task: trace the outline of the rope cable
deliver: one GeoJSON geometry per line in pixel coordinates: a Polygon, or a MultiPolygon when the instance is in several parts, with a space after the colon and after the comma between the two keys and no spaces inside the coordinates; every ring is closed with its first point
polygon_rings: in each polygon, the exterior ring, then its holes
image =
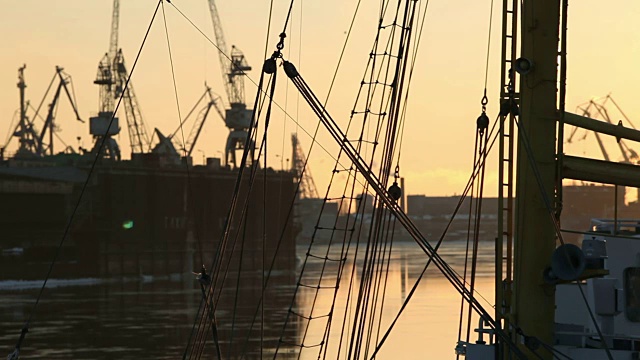
{"type": "MultiPolygon", "coordinates": [[[[521,126],[519,121],[515,118],[515,122],[518,128],[518,132],[521,136],[525,151],[533,172],[546,209],[550,216],[554,230],[561,244],[564,245],[565,243],[560,226],[556,218],[547,192],[542,182],[542,178],[539,169],[535,160],[526,130],[521,126]]],[[[595,317],[592,309],[585,295],[581,282],[576,280],[582,298],[589,313],[590,318],[599,336],[604,349],[609,359],[612,360],[613,358],[608,345],[606,342],[599,325],[595,317]]],[[[568,259],[568,255],[565,250],[565,254],[568,259]]]]}
{"type": "MultiPolygon", "coordinates": [[[[470,180],[471,182],[471,187],[472,191],[469,203],[468,217],[465,255],[463,271],[463,282],[467,283],[467,275],[469,255],[469,251],[471,239],[471,231],[472,209],[475,196],[475,177],[472,176],[470,180]]],[[[465,301],[464,297],[461,297],[459,314],[458,335],[458,344],[461,340],[463,325],[463,318],[465,301]]],[[[478,152],[477,153],[479,133],[476,131],[475,141],[473,153],[473,162],[474,168],[471,170],[473,175],[476,171],[475,165],[476,167],[478,152]]],[[[456,354],[456,359],[459,359],[459,354],[456,354]]]]}
{"type": "MultiPolygon", "coordinates": [[[[190,198],[194,200],[194,204],[191,207],[193,217],[196,231],[196,243],[198,247],[197,251],[200,256],[200,263],[204,264],[202,241],[197,217],[195,211],[196,204],[195,203],[197,197],[193,196],[193,189],[191,171],[187,157],[186,142],[183,127],[183,120],[179,100],[173,60],[166,16],[164,4],[164,1],[161,1],[162,13],[169,58],[170,62],[172,81],[179,123],[179,130],[181,134],[183,148],[183,152],[185,160],[185,167],[187,175],[187,187],[190,198]]],[[[207,92],[204,93],[198,102],[199,103],[203,99],[207,92]]]]}
{"type": "MultiPolygon", "coordinates": [[[[321,144],[316,141],[316,137],[317,131],[312,135],[305,127],[300,124],[298,120],[289,114],[278,102],[274,100],[275,106],[282,110],[288,119],[296,124],[297,128],[300,128],[308,137],[312,139],[312,144],[319,146],[325,153],[329,157],[334,160],[337,160],[335,156],[321,144]]],[[[193,27],[212,45],[219,51],[222,53],[221,49],[217,47],[217,45],[189,18],[178,8],[176,6],[173,2],[169,2],[187,22],[193,27]]],[[[244,74],[249,81],[258,89],[266,94],[265,90],[261,90],[260,84],[253,80],[250,75],[244,74]]],[[[225,55],[231,63],[231,58],[226,54],[225,55]]],[[[337,69],[336,72],[337,75],[337,69]]]]}
{"type": "MultiPolygon", "coordinates": [[[[479,174],[478,170],[482,165],[483,167],[486,160],[486,156],[480,160],[474,168],[465,188],[443,232],[434,248],[437,253],[451,225],[469,192],[472,190],[475,179],[479,174]]],[[[422,278],[423,277],[432,261],[430,257],[427,263],[411,289],[397,314],[377,346],[375,351],[371,358],[375,356],[386,340],[386,339],[391,332],[393,328],[414,294],[422,278]]],[[[492,141],[487,151],[488,154],[495,143],[495,142],[499,134],[495,133],[492,141]]],[[[489,138],[493,134],[496,128],[497,121],[495,121],[490,133],[489,138]]],[[[484,297],[482,298],[488,302],[484,297]]]]}
{"type": "MultiPolygon", "coordinates": [[[[368,167],[363,163],[361,158],[324,108],[322,108],[317,98],[310,90],[308,86],[300,76],[291,63],[285,62],[285,70],[296,86],[319,117],[328,130],[337,142],[341,145],[360,172],[366,179],[375,191],[391,209],[421,248],[426,254],[433,258],[438,268],[458,291],[469,296],[466,288],[462,285],[458,276],[442,258],[435,252],[433,248],[417,229],[411,221],[388,196],[384,189],[381,186],[378,179],[373,175],[368,167]]],[[[499,337],[508,342],[508,338],[503,331],[496,326],[490,314],[474,299],[472,303],[474,307],[487,321],[499,337]]],[[[520,350],[514,347],[513,351],[520,355],[520,350]]]]}
{"type": "MultiPolygon", "coordinates": [[[[107,137],[106,135],[102,138],[96,155],[88,172],[86,180],[83,184],[77,201],[68,220],[59,244],[57,248],[42,285],[39,291],[29,316],[22,328],[20,337],[15,347],[15,351],[19,352],[20,347],[28,331],[29,325],[34,315],[54,266],[61,251],[63,245],[69,233],[70,229],[83,197],[88,187],[90,178],[94,171],[105,144],[107,137]]],[[[140,46],[129,76],[127,78],[124,89],[128,87],[130,80],[150,31],[152,25],[154,21],[162,0],[159,0],[140,46]]],[[[121,103],[123,98],[124,91],[123,91],[116,105],[105,134],[106,134],[111,126],[114,120],[115,114],[121,103]]]]}

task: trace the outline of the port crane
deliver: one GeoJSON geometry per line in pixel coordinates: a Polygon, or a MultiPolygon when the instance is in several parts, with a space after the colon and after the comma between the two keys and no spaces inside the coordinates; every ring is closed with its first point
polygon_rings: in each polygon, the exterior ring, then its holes
{"type": "MultiPolygon", "coordinates": [[[[75,99],[68,87],[71,82],[71,76],[64,72],[62,67],[56,66],[56,71],[41,101],[32,118],[42,118],[39,114],[40,110],[57,78],[59,81],[51,102],[48,106],[48,110],[42,130],[38,131],[33,120],[26,114],[29,107],[33,108],[25,95],[26,83],[24,73],[26,64],[18,69],[18,86],[20,94],[20,103],[19,120],[11,136],[18,137],[20,145],[16,153],[16,157],[41,157],[47,154],[54,155],[54,138],[56,131],[55,119],[62,89],[65,92],[78,121],[84,122],[81,118],[78,111],[75,99]],[[45,144],[45,138],[48,131],[49,137],[49,141],[45,144]]],[[[8,145],[8,142],[2,149],[4,150],[8,145]]]]}
{"type": "Polygon", "coordinates": [[[200,109],[196,115],[196,119],[189,132],[188,136],[185,140],[184,144],[179,143],[178,147],[183,154],[187,157],[191,156],[204,125],[213,107],[223,120],[225,119],[225,115],[221,106],[222,102],[220,96],[214,93],[210,87],[205,84],[205,91],[189,112],[180,125],[168,138],[173,140],[182,127],[196,111],[196,109],[200,109]],[[200,107],[204,99],[208,99],[205,105],[200,107]]]}
{"type": "Polygon", "coordinates": [[[128,75],[122,50],[118,48],[119,7],[119,0],[113,0],[112,22],[109,49],[99,63],[96,79],[93,83],[100,86],[99,99],[99,110],[98,115],[90,118],[90,133],[94,136],[95,142],[92,152],[103,157],[118,160],[122,157],[117,143],[112,137],[120,133],[119,120],[115,115],[115,101],[122,96],[124,104],[131,149],[131,153],[143,153],[149,149],[150,143],[135,93],[131,82],[127,83],[128,75]],[[97,154],[103,140],[105,144],[101,154],[97,154]]]}
{"type": "MultiPolygon", "coordinates": [[[[226,127],[230,129],[225,148],[225,164],[236,167],[236,151],[244,149],[246,140],[249,135],[247,131],[251,122],[252,110],[247,108],[244,89],[244,77],[251,68],[248,64],[243,53],[233,45],[229,53],[222,26],[216,5],[214,0],[208,0],[209,8],[212,20],[222,74],[223,82],[229,103],[229,108],[226,109],[224,119],[226,127]]],[[[252,152],[255,146],[252,142],[249,148],[252,152]]]]}
{"type": "Polygon", "coordinates": [[[295,182],[300,182],[300,188],[298,192],[298,197],[303,199],[310,198],[319,198],[319,195],[309,167],[305,166],[306,162],[306,157],[300,145],[296,134],[294,132],[291,136],[292,148],[292,164],[291,169],[294,175],[295,182]]]}
{"type": "MultiPolygon", "coordinates": [[[[609,94],[600,102],[592,99],[592,100],[578,106],[577,108],[581,113],[582,116],[593,118],[601,117],[604,120],[613,125],[610,114],[605,105],[609,101],[611,101],[629,124],[635,129],[635,127],[629,118],[625,114],[615,101],[609,94]]],[[[640,158],[637,152],[631,148],[621,139],[617,139],[617,144],[622,155],[624,163],[635,164],[640,163],[640,158]]],[[[612,161],[598,132],[594,132],[596,140],[605,160],[608,161],[612,161]]],[[[577,132],[578,127],[575,127],[568,138],[566,143],[572,143],[573,139],[577,132]]],[[[586,132],[584,136],[578,140],[584,140],[589,132],[586,132]]],[[[622,126],[622,121],[620,120],[617,125],[622,126]]]]}
{"type": "Polygon", "coordinates": [[[71,82],[70,76],[63,72],[63,67],[56,66],[56,74],[53,79],[58,78],[59,82],[48,110],[44,125],[37,142],[38,146],[37,152],[40,156],[44,156],[46,151],[48,151],[50,155],[54,155],[54,141],[53,139],[56,127],[54,122],[56,114],[56,111],[60,94],[63,89],[70,103],[78,121],[83,122],[79,114],[74,98],[71,94],[67,85],[71,82]],[[49,133],[49,142],[45,148],[44,140],[47,130],[49,133]]]}
{"type": "MultiPolygon", "coordinates": [[[[37,151],[37,143],[38,135],[33,124],[27,116],[27,108],[29,107],[29,103],[25,98],[26,87],[27,87],[24,74],[24,70],[26,69],[26,65],[24,65],[18,69],[18,81],[17,86],[19,90],[20,102],[19,121],[12,135],[19,138],[19,146],[15,156],[24,157],[33,156],[37,151]]],[[[3,153],[8,143],[3,148],[3,153]]],[[[4,153],[2,157],[4,158],[4,153]]]]}

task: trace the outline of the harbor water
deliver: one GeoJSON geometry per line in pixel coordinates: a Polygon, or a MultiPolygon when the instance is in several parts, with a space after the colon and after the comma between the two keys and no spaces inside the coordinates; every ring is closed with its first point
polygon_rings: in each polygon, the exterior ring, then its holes
{"type": "MultiPolygon", "coordinates": [[[[21,359],[182,359],[189,340],[202,293],[193,276],[177,275],[164,277],[145,276],[113,279],[85,278],[50,281],[34,314],[21,353],[21,359]]],[[[457,340],[460,315],[460,296],[434,266],[429,269],[378,355],[379,359],[392,359],[401,354],[403,359],[455,359],[454,349],[457,340]]],[[[238,295],[238,301],[226,308],[234,309],[235,317],[229,310],[216,313],[225,358],[271,358],[282,331],[296,281],[294,271],[273,273],[265,297],[265,307],[258,312],[255,320],[255,298],[260,295],[261,272],[243,273],[243,283],[256,284],[251,288],[228,288],[238,295]],[[254,281],[245,281],[246,277],[255,277],[254,281]]],[[[429,258],[412,242],[396,242],[393,246],[386,287],[381,330],[374,338],[380,338],[398,312],[429,258]]],[[[13,350],[25,320],[29,317],[42,282],[4,279],[0,281],[0,350],[5,356],[13,350]]],[[[493,299],[493,244],[485,241],[480,247],[476,287],[480,301],[491,314],[493,299]]],[[[329,309],[334,297],[334,291],[318,291],[308,288],[300,288],[294,307],[306,311],[313,307],[315,315],[329,309]]],[[[444,244],[439,253],[461,274],[464,267],[466,241],[453,241],[444,244]]],[[[301,339],[306,332],[305,344],[322,335],[325,326],[315,326],[288,327],[283,339],[301,339]]],[[[301,359],[318,358],[318,350],[311,347],[303,349],[301,359]]],[[[205,358],[216,358],[213,341],[207,341],[204,351],[205,358]]],[[[329,263],[323,274],[334,280],[337,263],[329,263]]],[[[299,270],[308,248],[299,245],[297,253],[299,270]]],[[[328,342],[335,346],[340,340],[341,332],[333,329],[328,342]]],[[[297,358],[290,354],[292,348],[281,348],[278,353],[281,358],[297,358]]],[[[330,345],[326,358],[336,358],[335,347],[330,345]]],[[[306,271],[319,276],[322,269],[308,266],[306,271]]],[[[350,274],[355,263],[347,261],[344,274],[350,274]]],[[[334,317],[343,317],[345,309],[336,310],[334,317]]],[[[349,281],[350,276],[343,276],[341,287],[349,281]]],[[[471,331],[471,340],[475,341],[478,335],[471,331]]],[[[357,271],[354,279],[356,287],[359,280],[357,271]]]]}

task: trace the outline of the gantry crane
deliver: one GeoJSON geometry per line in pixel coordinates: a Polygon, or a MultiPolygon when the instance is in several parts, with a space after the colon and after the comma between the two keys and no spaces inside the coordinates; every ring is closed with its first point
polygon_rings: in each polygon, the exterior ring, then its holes
{"type": "Polygon", "coordinates": [[[98,115],[90,118],[90,133],[94,136],[95,142],[92,152],[99,156],[116,160],[120,159],[120,152],[117,142],[111,137],[120,133],[119,120],[115,115],[115,100],[122,95],[123,99],[132,153],[141,153],[147,151],[150,144],[131,81],[127,84],[128,75],[122,52],[118,47],[119,10],[119,0],[113,0],[112,21],[109,50],[103,57],[99,64],[96,79],[94,83],[100,86],[99,105],[98,115]],[[97,152],[104,140],[105,145],[101,154],[97,152]]]}
{"type": "MultiPolygon", "coordinates": [[[[208,0],[214,31],[222,74],[223,82],[229,103],[229,107],[225,112],[225,124],[230,131],[225,148],[225,164],[236,166],[236,150],[244,149],[246,140],[249,135],[247,131],[251,120],[252,110],[247,108],[244,91],[244,80],[245,72],[251,70],[242,52],[234,46],[228,51],[221,22],[219,16],[214,0],[208,0]]],[[[253,151],[254,144],[250,143],[250,150],[253,151]]]]}

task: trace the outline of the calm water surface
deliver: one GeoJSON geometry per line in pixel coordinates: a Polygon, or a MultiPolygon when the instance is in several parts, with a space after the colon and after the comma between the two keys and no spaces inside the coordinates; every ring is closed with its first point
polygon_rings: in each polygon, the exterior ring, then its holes
{"type": "MultiPolygon", "coordinates": [[[[53,281],[45,291],[22,347],[21,359],[182,359],[202,294],[192,276],[177,276],[172,278],[86,279],[79,281],[53,281]]],[[[396,359],[400,353],[403,359],[451,359],[457,339],[460,304],[460,297],[434,267],[421,282],[417,291],[379,354],[379,359],[396,359]]],[[[245,358],[260,358],[260,319],[251,334],[247,332],[255,312],[255,301],[260,295],[260,272],[242,276],[253,277],[238,289],[239,302],[221,300],[222,311],[217,315],[222,338],[227,339],[233,331],[235,340],[225,340],[224,351],[240,352],[245,349],[245,358]],[[235,316],[230,311],[235,307],[235,316]]],[[[426,263],[426,257],[413,243],[399,243],[394,245],[387,283],[386,297],[383,314],[383,329],[395,317],[407,295],[426,263]]],[[[0,358],[12,351],[24,322],[28,317],[39,288],[36,282],[0,281],[0,358]]],[[[264,314],[264,358],[271,358],[291,301],[291,295],[296,281],[295,273],[275,273],[266,296],[264,314]]],[[[493,283],[492,244],[486,242],[481,249],[477,289],[487,301],[480,300],[490,313],[493,299],[493,283]]],[[[334,291],[319,291],[316,299],[316,289],[301,288],[294,307],[304,312],[314,304],[314,315],[329,311],[334,291]]],[[[325,323],[319,321],[307,327],[305,322],[288,326],[284,339],[300,339],[306,330],[307,336],[306,345],[323,335],[325,323]]],[[[443,246],[440,252],[455,269],[461,271],[464,261],[464,242],[453,242],[443,246]]],[[[302,359],[318,359],[317,349],[309,348],[302,352],[302,359]]],[[[334,327],[328,343],[339,344],[341,332],[334,327]]],[[[213,344],[209,341],[205,358],[214,358],[213,344]]],[[[308,274],[320,274],[321,267],[308,266],[308,274]]],[[[329,265],[324,274],[335,274],[335,265],[329,265]]],[[[306,247],[298,247],[298,258],[303,259],[306,247]]],[[[345,274],[350,274],[354,264],[346,263],[345,274]]],[[[348,286],[349,276],[342,278],[341,288],[348,286]]],[[[345,315],[343,310],[337,310],[333,318],[345,315]]],[[[335,352],[328,351],[327,359],[336,358],[335,352]]],[[[285,348],[278,353],[289,357],[285,348]]],[[[354,280],[357,286],[359,277],[356,273],[354,280]]],[[[346,295],[341,293],[338,300],[343,300],[346,295]]],[[[237,354],[223,357],[239,358],[237,354]]]]}

